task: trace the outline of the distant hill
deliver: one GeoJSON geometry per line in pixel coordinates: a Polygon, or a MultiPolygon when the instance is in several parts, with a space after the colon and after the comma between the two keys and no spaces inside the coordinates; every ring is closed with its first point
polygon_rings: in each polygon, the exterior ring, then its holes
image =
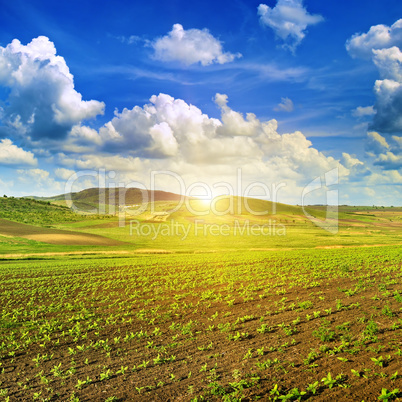
{"type": "Polygon", "coordinates": [[[78,192],[63,194],[51,197],[28,197],[30,198],[70,207],[72,202],[75,207],[82,212],[98,210],[104,205],[107,213],[109,210],[109,206],[114,206],[115,211],[117,206],[126,206],[142,204],[144,202],[174,201],[178,202],[184,197],[174,193],[156,190],[155,191],[147,190],[142,190],[138,188],[90,188],[78,192]]]}
{"type": "Polygon", "coordinates": [[[73,201],[84,201],[90,203],[104,203],[112,205],[130,205],[142,203],[147,200],[150,201],[179,201],[184,197],[174,193],[156,190],[154,191],[148,190],[144,190],[137,188],[126,188],[120,187],[118,188],[91,188],[68,194],[63,194],[51,197],[26,197],[28,198],[32,198],[44,201],[60,201],[70,199],[73,201]]]}
{"type": "Polygon", "coordinates": [[[396,208],[363,207],[340,206],[333,216],[332,208],[324,205],[313,205],[305,207],[283,204],[260,199],[229,196],[218,197],[212,201],[212,206],[205,201],[165,191],[155,191],[121,187],[119,188],[90,188],[78,192],[58,195],[51,197],[29,197],[31,204],[27,200],[18,204],[16,200],[3,198],[3,207],[0,203],[0,218],[38,225],[50,225],[56,222],[61,223],[71,221],[83,220],[82,214],[86,214],[88,219],[106,219],[111,215],[116,216],[119,212],[125,212],[128,218],[135,216],[141,220],[152,221],[181,220],[191,221],[200,217],[210,223],[225,223],[241,217],[255,221],[270,219],[298,224],[307,223],[312,216],[317,219],[323,220],[334,217],[340,220],[350,220],[367,221],[373,218],[375,214],[381,213],[387,219],[393,219],[393,215],[398,212],[396,208]],[[78,214],[69,209],[72,205],[78,214]]]}
{"type": "MultiPolygon", "coordinates": [[[[160,191],[142,190],[138,188],[121,188],[91,188],[83,190],[79,192],[63,194],[51,197],[29,197],[39,201],[67,207],[73,206],[75,210],[84,213],[116,214],[123,207],[132,207],[147,203],[154,202],[157,210],[161,212],[165,211],[169,214],[171,219],[190,217],[198,214],[191,211],[203,211],[207,207],[202,201],[195,198],[187,197],[170,192],[160,191]],[[188,210],[184,204],[177,210],[174,205],[187,200],[192,209],[188,210]],[[176,211],[171,214],[170,210],[176,211]]],[[[301,207],[279,203],[274,203],[270,201],[260,199],[228,196],[217,197],[213,204],[219,216],[226,215],[242,215],[271,216],[275,215],[280,216],[284,215],[290,218],[306,220],[306,218],[301,207]]],[[[309,210],[316,216],[325,217],[325,210],[320,210],[310,206],[309,210]]],[[[214,219],[214,214],[212,210],[208,215],[214,219]]]]}

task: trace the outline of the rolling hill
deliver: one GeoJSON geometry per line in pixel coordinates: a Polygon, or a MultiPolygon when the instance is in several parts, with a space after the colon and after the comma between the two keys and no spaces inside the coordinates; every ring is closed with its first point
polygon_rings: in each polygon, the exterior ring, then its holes
{"type": "Polygon", "coordinates": [[[171,201],[179,201],[184,197],[174,193],[156,190],[155,191],[147,190],[142,190],[138,188],[127,188],[121,187],[119,188],[91,188],[83,190],[79,192],[63,194],[52,197],[29,197],[52,203],[58,205],[72,207],[80,212],[96,212],[103,211],[114,214],[118,206],[128,206],[137,205],[148,201],[152,202],[171,201]]]}
{"type": "MultiPolygon", "coordinates": [[[[257,221],[268,218],[289,219],[296,222],[306,222],[307,218],[305,212],[319,219],[325,219],[328,213],[332,214],[334,208],[323,205],[308,206],[304,209],[300,206],[277,203],[265,200],[232,196],[220,196],[209,202],[169,192],[145,190],[120,187],[122,188],[90,188],[78,192],[58,195],[51,197],[28,197],[21,199],[0,197],[0,218],[10,219],[18,222],[44,226],[53,224],[83,220],[82,214],[86,215],[85,219],[103,219],[115,216],[122,212],[126,212],[128,217],[137,216],[142,220],[159,220],[182,219],[190,220],[201,215],[206,221],[218,221],[229,220],[240,216],[249,217],[257,221]],[[136,213],[140,208],[142,213],[136,213]]],[[[393,219],[398,222],[402,209],[393,207],[357,207],[344,205],[338,207],[338,219],[343,220],[374,221],[381,217],[386,220],[393,219]]]]}
{"type": "MultiPolygon", "coordinates": [[[[91,188],[80,192],[41,199],[5,197],[0,197],[0,242],[5,248],[9,242],[20,242],[19,238],[54,244],[93,246],[130,244],[135,247],[182,250],[184,246],[190,249],[221,247],[228,238],[212,236],[191,236],[186,243],[171,236],[159,236],[146,235],[146,231],[170,230],[183,227],[200,230],[200,224],[206,228],[229,227],[233,231],[237,226],[252,225],[256,227],[277,226],[286,227],[286,235],[282,240],[277,237],[267,238],[252,237],[241,241],[242,247],[268,247],[281,247],[291,244],[299,246],[306,244],[306,238],[310,239],[308,245],[328,245],[328,234],[319,223],[326,222],[328,211],[333,212],[331,207],[323,206],[310,206],[305,208],[258,199],[226,196],[209,201],[186,197],[163,191],[147,192],[145,197],[154,202],[143,203],[143,195],[139,189],[103,189],[91,188]],[[134,228],[144,227],[144,234],[136,237],[130,230],[134,221],[134,228]],[[66,206],[66,198],[72,200],[77,212],[66,206]]],[[[402,208],[364,207],[340,206],[336,226],[339,230],[339,235],[331,238],[330,244],[378,243],[382,244],[384,240],[395,242],[401,242],[399,234],[402,227],[402,208]]],[[[239,238],[234,238],[229,245],[235,241],[239,245],[239,238]]]]}
{"type": "Polygon", "coordinates": [[[50,226],[56,222],[61,223],[82,220],[82,216],[75,213],[65,206],[52,204],[51,202],[37,199],[26,198],[0,197],[0,218],[9,220],[21,223],[30,224],[38,226],[50,226]]]}

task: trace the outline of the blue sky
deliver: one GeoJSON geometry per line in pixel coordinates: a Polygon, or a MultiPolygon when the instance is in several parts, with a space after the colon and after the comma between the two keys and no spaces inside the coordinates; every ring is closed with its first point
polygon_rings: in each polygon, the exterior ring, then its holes
{"type": "MultiPolygon", "coordinates": [[[[281,202],[300,203],[304,186],[336,168],[339,175],[339,203],[400,205],[402,197],[402,20],[402,2],[395,0],[371,1],[284,0],[256,1],[119,1],[115,2],[73,1],[17,1],[0,1],[0,192],[10,195],[51,195],[63,193],[70,182],[75,190],[100,184],[92,171],[106,171],[108,185],[115,183],[151,186],[152,171],[168,171],[172,174],[158,174],[155,186],[163,190],[180,191],[198,181],[211,186],[220,182],[238,184],[238,169],[242,169],[242,185],[234,191],[241,194],[252,183],[263,183],[270,189],[282,183],[278,198],[281,202]]],[[[310,202],[325,203],[325,187],[311,196],[310,202]]]]}

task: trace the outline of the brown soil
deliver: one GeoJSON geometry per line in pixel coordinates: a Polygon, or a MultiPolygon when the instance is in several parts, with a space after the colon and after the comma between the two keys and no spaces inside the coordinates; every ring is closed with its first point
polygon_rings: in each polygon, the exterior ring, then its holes
{"type": "Polygon", "coordinates": [[[43,257],[66,256],[80,256],[99,255],[103,255],[108,254],[106,255],[132,254],[136,251],[121,250],[103,251],[94,250],[84,252],[86,251],[74,251],[62,252],[28,253],[22,253],[2,254],[0,259],[22,259],[36,257],[42,258],[43,257]]]}
{"type": "MultiPolygon", "coordinates": [[[[328,249],[347,248],[358,248],[377,247],[386,247],[391,245],[389,244],[366,244],[362,245],[336,245],[318,246],[314,247],[317,249],[328,249]]],[[[402,243],[398,243],[393,245],[396,245],[394,246],[402,245],[402,243]]]]}
{"type": "Polygon", "coordinates": [[[23,224],[3,219],[0,219],[0,235],[9,236],[15,236],[51,244],[66,245],[81,245],[104,246],[116,246],[126,244],[126,243],[104,237],[99,235],[91,234],[86,234],[77,232],[46,228],[23,224]]]}
{"type": "MultiPolygon", "coordinates": [[[[153,290],[147,299],[140,302],[125,289],[133,267],[111,270],[96,266],[92,271],[85,271],[85,276],[91,278],[91,285],[103,280],[106,287],[87,291],[84,285],[68,292],[64,314],[52,312],[56,302],[50,295],[41,301],[42,307],[35,319],[41,330],[36,341],[12,355],[2,352],[2,364],[1,387],[8,390],[9,401],[31,401],[33,393],[41,393],[41,398],[51,395],[50,401],[69,401],[73,393],[81,401],[104,401],[111,396],[115,396],[114,401],[191,401],[197,396],[198,400],[221,401],[224,393],[236,392],[236,386],[230,385],[244,381],[238,389],[243,401],[261,400],[268,401],[275,383],[283,396],[295,387],[304,392],[308,384],[318,382],[316,394],[308,393],[302,400],[338,402],[377,401],[382,388],[392,390],[401,386],[401,355],[396,353],[402,345],[401,328],[392,329],[392,324],[402,320],[401,304],[392,297],[393,292],[400,289],[400,276],[396,271],[387,275],[389,296],[379,295],[376,279],[381,284],[382,276],[366,278],[364,286],[359,288],[358,278],[340,278],[327,281],[317,288],[306,289],[302,285],[283,289],[285,293],[279,292],[246,300],[239,296],[230,307],[225,300],[227,282],[213,287],[214,294],[222,297],[217,300],[199,299],[200,287],[194,282],[194,292],[181,294],[179,282],[169,291],[159,288],[161,279],[157,276],[146,285],[153,290]],[[378,310],[376,339],[364,340],[363,335],[371,315],[378,310]],[[323,340],[312,334],[324,327],[334,332],[333,339],[323,340]],[[331,389],[321,381],[330,372],[336,383],[331,389]],[[390,355],[382,367],[376,365],[370,358],[390,355]],[[393,312],[392,318],[379,313],[386,303],[393,312]],[[52,371],[59,363],[64,374],[56,378],[52,371]],[[124,342],[125,334],[147,334],[124,342]],[[100,340],[109,344],[107,349],[92,346],[100,340]],[[88,330],[87,324],[97,320],[102,324],[88,330]],[[90,383],[77,387],[77,379],[82,380],[91,379],[90,383]],[[110,369],[109,377],[101,380],[100,373],[110,369]],[[34,360],[43,355],[52,356],[36,364],[34,360]],[[312,301],[312,306],[300,307],[299,302],[312,301]],[[292,334],[285,333],[283,324],[294,329],[292,334]],[[342,292],[347,289],[359,290],[348,296],[342,292]],[[160,309],[156,320],[150,320],[155,309],[160,309]],[[264,332],[257,331],[263,323],[270,327],[264,332]],[[218,324],[230,323],[228,330],[222,330],[218,324]],[[317,354],[308,363],[306,359],[313,350],[317,354]],[[165,302],[162,306],[155,295],[163,295],[165,302]],[[160,358],[166,359],[173,356],[174,360],[157,363],[160,358]],[[187,332],[182,329],[190,322],[194,323],[187,332]],[[48,341],[38,341],[48,333],[50,337],[48,341]],[[335,307],[340,298],[343,302],[339,309],[335,307]],[[229,339],[237,334],[241,337],[237,340],[229,339]],[[269,365],[263,367],[256,366],[265,362],[269,365]],[[319,317],[314,317],[313,312],[319,312],[319,317]],[[395,380],[390,379],[399,370],[395,380]],[[75,373],[68,374],[72,366],[75,373]],[[159,335],[153,335],[157,327],[159,335]]],[[[53,291],[48,283],[47,270],[43,276],[26,277],[26,284],[37,288],[41,280],[46,281],[48,290],[53,291]]],[[[10,293],[14,274],[10,272],[2,290],[10,293]]],[[[166,266],[166,279],[185,268],[166,266]]],[[[53,284],[64,282],[56,277],[50,277],[53,284]]],[[[21,298],[20,305],[25,305],[30,299],[21,298]]],[[[245,279],[243,286],[253,283],[245,279]]],[[[240,282],[234,286],[241,290],[240,282]]]]}

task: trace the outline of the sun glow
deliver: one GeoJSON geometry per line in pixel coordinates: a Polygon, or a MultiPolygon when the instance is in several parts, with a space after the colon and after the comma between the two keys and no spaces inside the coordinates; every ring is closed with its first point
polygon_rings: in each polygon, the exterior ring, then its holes
{"type": "Polygon", "coordinates": [[[200,199],[199,200],[199,201],[203,206],[210,207],[213,201],[213,198],[204,197],[200,199]]]}

